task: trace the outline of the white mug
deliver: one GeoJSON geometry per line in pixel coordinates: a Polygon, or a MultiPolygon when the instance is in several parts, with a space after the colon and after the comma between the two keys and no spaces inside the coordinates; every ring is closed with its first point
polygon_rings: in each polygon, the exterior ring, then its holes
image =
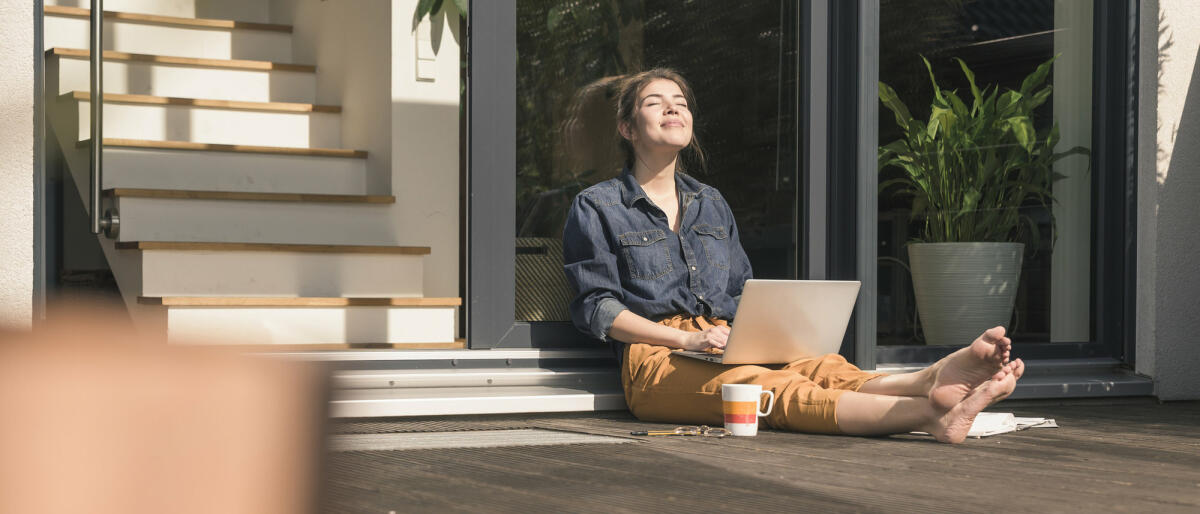
{"type": "Polygon", "coordinates": [[[769,415],[772,410],[775,397],[772,390],[763,391],[762,386],[754,384],[723,384],[721,392],[723,403],[724,426],[733,436],[756,436],[758,426],[758,418],[769,415]],[[764,393],[769,396],[764,410],[760,410],[761,400],[764,393]]]}

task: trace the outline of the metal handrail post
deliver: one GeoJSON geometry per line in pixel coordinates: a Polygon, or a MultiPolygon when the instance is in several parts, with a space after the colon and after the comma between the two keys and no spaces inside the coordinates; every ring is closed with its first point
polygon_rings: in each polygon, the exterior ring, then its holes
{"type": "Polygon", "coordinates": [[[90,190],[91,230],[92,234],[99,234],[102,229],[107,237],[116,238],[119,233],[119,217],[115,208],[101,214],[101,202],[103,178],[102,172],[103,122],[103,0],[92,0],[90,19],[90,50],[89,54],[90,74],[90,190]]]}
{"type": "Polygon", "coordinates": [[[103,0],[92,0],[90,19],[90,128],[90,189],[91,231],[94,235],[101,232],[101,207],[103,118],[102,90],[103,34],[103,0]]]}

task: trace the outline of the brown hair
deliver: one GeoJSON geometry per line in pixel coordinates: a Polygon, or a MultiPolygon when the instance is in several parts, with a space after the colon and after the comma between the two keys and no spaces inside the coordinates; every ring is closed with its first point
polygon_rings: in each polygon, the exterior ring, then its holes
{"type": "MultiPolygon", "coordinates": [[[[682,171],[686,172],[693,167],[703,172],[707,168],[705,155],[699,143],[695,128],[696,103],[692,90],[686,80],[677,72],[669,68],[658,67],[632,75],[624,80],[618,97],[616,119],[618,128],[622,123],[633,124],[638,102],[638,97],[644,87],[654,80],[662,79],[669,80],[677,84],[682,92],[693,115],[693,131],[690,143],[680,153],[682,160],[682,171]]],[[[634,149],[630,141],[618,133],[619,146],[624,156],[624,164],[632,169],[635,157],[634,149]]]]}

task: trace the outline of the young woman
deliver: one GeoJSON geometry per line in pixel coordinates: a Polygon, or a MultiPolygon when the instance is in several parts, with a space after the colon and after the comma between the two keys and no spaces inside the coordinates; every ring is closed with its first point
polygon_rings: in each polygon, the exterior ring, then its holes
{"type": "Polygon", "coordinates": [[[589,187],[574,199],[564,231],[564,268],[577,294],[569,309],[579,330],[617,345],[626,400],[635,417],[648,421],[718,425],[722,422],[721,384],[756,383],[776,394],[776,405],[764,423],[773,428],[807,432],[876,435],[922,430],[945,442],[961,443],[979,411],[1012,392],[1025,367],[1019,359],[1009,362],[1011,343],[1000,326],[989,330],[966,347],[919,372],[894,375],[863,372],[836,354],[772,366],[716,364],[671,354],[673,349],[718,350],[724,347],[744,283],[751,277],[750,263],[739,241],[737,228],[729,206],[717,190],[680,171],[681,151],[702,162],[703,156],[693,134],[694,99],[684,78],[668,69],[653,69],[628,78],[618,99],[617,122],[627,166],[621,176],[589,187]]]}

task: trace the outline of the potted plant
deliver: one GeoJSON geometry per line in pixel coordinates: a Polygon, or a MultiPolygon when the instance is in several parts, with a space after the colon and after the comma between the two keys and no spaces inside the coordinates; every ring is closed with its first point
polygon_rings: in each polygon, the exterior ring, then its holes
{"type": "MultiPolygon", "coordinates": [[[[918,313],[927,345],[964,344],[989,327],[1009,324],[1026,243],[1039,240],[1038,224],[1029,216],[1029,208],[1050,210],[1053,182],[1063,177],[1053,171],[1053,163],[1069,155],[1090,155],[1087,149],[1079,146],[1058,154],[1054,151],[1059,140],[1058,123],[1038,133],[1033,120],[1035,109],[1049,99],[1053,87],[1044,84],[1056,57],[1044,62],[1023,80],[1019,90],[1004,90],[993,84],[980,89],[966,63],[957,58],[970,90],[969,105],[955,91],[940,88],[928,60],[922,57],[933,87],[934,96],[927,121],[914,118],[892,88],[881,82],[878,89],[881,101],[893,114],[904,136],[879,148],[878,163],[881,171],[896,167],[899,176],[881,182],[880,193],[889,190],[912,199],[912,219],[921,225],[918,237],[907,245],[918,313]]],[[[1050,212],[1051,243],[1055,223],[1050,212]]]]}

